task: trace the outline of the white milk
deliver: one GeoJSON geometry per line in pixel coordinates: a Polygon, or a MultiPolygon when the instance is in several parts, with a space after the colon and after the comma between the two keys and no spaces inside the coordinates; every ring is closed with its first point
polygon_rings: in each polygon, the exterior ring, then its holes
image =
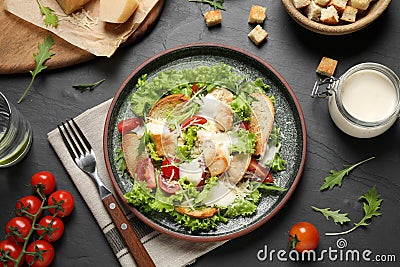
{"type": "Polygon", "coordinates": [[[368,138],[376,136],[384,132],[391,127],[398,117],[399,109],[399,82],[398,78],[392,71],[381,65],[373,63],[365,63],[354,67],[344,74],[341,78],[338,86],[333,90],[335,91],[329,99],[329,111],[332,118],[336,125],[344,132],[352,136],[362,138],[368,138]]]}

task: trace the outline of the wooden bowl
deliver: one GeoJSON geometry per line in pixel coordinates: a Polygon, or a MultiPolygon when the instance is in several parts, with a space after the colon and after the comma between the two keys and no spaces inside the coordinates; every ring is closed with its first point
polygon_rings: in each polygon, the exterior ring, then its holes
{"type": "Polygon", "coordinates": [[[302,13],[301,10],[295,8],[292,0],[281,0],[283,5],[290,16],[298,23],[305,28],[314,32],[326,35],[342,35],[351,33],[359,30],[365,27],[371,23],[375,20],[385,11],[389,4],[390,4],[391,0],[376,0],[371,3],[365,15],[364,15],[359,18],[353,23],[347,23],[339,22],[339,25],[328,25],[313,21],[307,18],[307,16],[302,13]]]}

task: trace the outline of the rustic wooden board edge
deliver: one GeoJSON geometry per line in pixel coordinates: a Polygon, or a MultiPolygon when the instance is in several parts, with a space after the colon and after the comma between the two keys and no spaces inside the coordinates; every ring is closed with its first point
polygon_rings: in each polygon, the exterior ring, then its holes
{"type": "MultiPolygon", "coordinates": [[[[70,66],[88,61],[96,58],[94,55],[73,45],[44,29],[27,22],[4,10],[3,5],[4,0],[0,0],[0,25],[3,25],[0,37],[0,74],[14,74],[27,72],[35,67],[35,62],[33,57],[33,53],[38,51],[37,45],[47,36],[51,34],[55,41],[55,45],[52,50],[56,54],[44,64],[49,68],[47,69],[56,69],[70,66]]],[[[142,39],[155,25],[162,11],[165,0],[160,0],[154,7],[136,31],[129,38],[122,46],[132,45],[142,39]]]]}

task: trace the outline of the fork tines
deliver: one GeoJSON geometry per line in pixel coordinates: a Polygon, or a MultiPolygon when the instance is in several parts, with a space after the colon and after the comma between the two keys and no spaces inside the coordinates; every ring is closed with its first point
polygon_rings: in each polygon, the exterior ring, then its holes
{"type": "Polygon", "coordinates": [[[67,119],[66,124],[61,122],[61,128],[59,124],[57,127],[68,150],[72,158],[79,158],[87,153],[89,153],[92,148],[89,142],[79,127],[73,119],[71,119],[72,125],[67,119]]]}

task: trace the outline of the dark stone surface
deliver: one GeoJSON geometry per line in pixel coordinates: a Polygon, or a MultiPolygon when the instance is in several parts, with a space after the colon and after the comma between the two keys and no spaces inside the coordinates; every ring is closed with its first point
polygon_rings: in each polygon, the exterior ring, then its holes
{"type": "MultiPolygon", "coordinates": [[[[398,122],[386,133],[376,138],[363,140],[350,137],[338,130],[329,117],[326,100],[310,98],[310,92],[316,78],[315,71],[321,57],[326,56],[337,59],[339,63],[336,73],[338,77],[350,67],[358,63],[371,61],[384,64],[399,74],[400,68],[400,2],[395,0],[380,18],[364,30],[346,36],[324,36],[305,30],[290,18],[279,1],[250,1],[230,0],[225,3],[227,10],[223,12],[223,24],[219,27],[207,30],[202,15],[209,6],[184,1],[167,1],[155,29],[136,45],[122,48],[111,59],[99,58],[79,65],[57,70],[47,71],[39,75],[25,101],[19,105],[15,104],[31,78],[29,74],[0,76],[0,89],[31,123],[34,131],[34,140],[32,148],[27,157],[15,167],[0,170],[0,236],[4,234],[4,226],[11,217],[16,200],[30,192],[26,185],[35,172],[43,170],[53,171],[58,180],[58,188],[70,190],[76,199],[76,209],[65,221],[66,227],[64,238],[55,243],[56,255],[53,266],[117,266],[118,263],[93,217],[66,173],[47,140],[47,133],[55,128],[60,121],[73,117],[113,96],[124,79],[138,65],[155,54],[169,48],[188,43],[213,42],[236,46],[255,54],[270,63],[288,82],[295,92],[302,107],[306,121],[308,134],[307,160],[302,179],[294,194],[285,207],[270,221],[255,231],[234,240],[198,259],[194,266],[296,266],[300,263],[290,261],[280,262],[275,253],[272,260],[259,261],[257,252],[267,246],[269,251],[287,250],[287,234],[290,227],[298,221],[310,221],[317,226],[322,236],[317,252],[338,248],[336,244],[339,237],[326,237],[323,233],[350,228],[351,224],[338,226],[312,210],[309,206],[328,207],[348,212],[352,222],[357,222],[363,216],[362,205],[358,197],[375,185],[384,200],[381,208],[382,216],[373,218],[370,225],[342,237],[347,240],[347,250],[372,250],[371,259],[377,255],[396,255],[397,264],[388,262],[385,266],[397,266],[400,259],[400,246],[397,239],[400,228],[399,206],[400,140],[400,128],[398,122]],[[267,20],[263,26],[269,33],[268,41],[258,48],[246,37],[252,27],[246,23],[251,4],[267,5],[267,20]],[[357,168],[346,177],[342,186],[331,191],[320,192],[319,188],[331,169],[340,170],[344,164],[354,163],[375,155],[374,160],[357,168]],[[106,78],[105,83],[91,92],[81,93],[71,88],[73,84],[93,82],[106,78]]],[[[323,263],[332,266],[364,266],[367,262],[347,262],[343,259],[330,260],[326,253],[323,263]]],[[[322,262],[306,262],[313,267],[322,262]]]]}

